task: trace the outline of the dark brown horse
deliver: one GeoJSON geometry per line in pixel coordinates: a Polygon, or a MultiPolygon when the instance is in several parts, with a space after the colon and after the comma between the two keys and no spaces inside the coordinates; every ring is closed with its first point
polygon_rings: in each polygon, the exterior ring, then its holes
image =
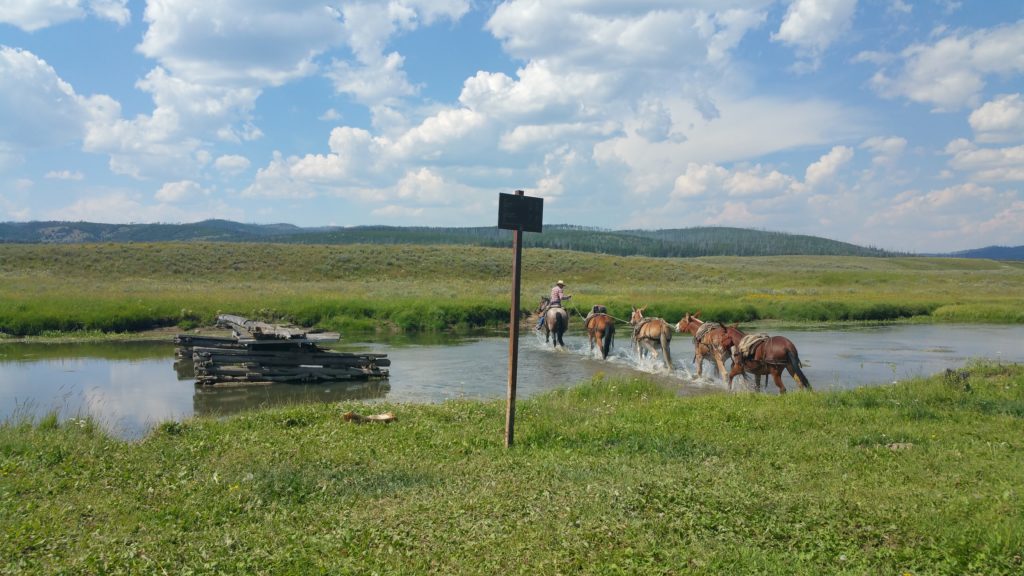
{"type": "Polygon", "coordinates": [[[670,324],[661,318],[644,318],[643,313],[647,306],[640,308],[633,307],[630,322],[633,327],[633,337],[634,345],[639,356],[649,353],[657,357],[659,348],[663,351],[665,364],[669,370],[673,370],[670,348],[670,343],[672,335],[672,328],[670,324]]]}
{"type": "Polygon", "coordinates": [[[545,339],[545,343],[551,341],[553,347],[565,347],[563,336],[568,327],[569,316],[567,311],[559,306],[548,308],[547,307],[551,300],[547,297],[542,297],[537,313],[544,314],[544,321],[542,325],[544,329],[545,339]]]}
{"type": "Polygon", "coordinates": [[[589,317],[586,322],[586,328],[588,333],[591,353],[596,345],[594,344],[599,344],[602,359],[606,359],[610,351],[613,342],[615,330],[615,322],[613,318],[605,313],[596,313],[589,317]]]}
{"type": "Polygon", "coordinates": [[[674,326],[678,332],[691,333],[694,337],[695,356],[694,361],[697,371],[697,376],[701,377],[704,358],[711,357],[715,362],[718,374],[723,378],[723,384],[727,384],[724,361],[729,355],[731,346],[722,345],[727,336],[725,327],[721,323],[711,322],[705,322],[699,319],[700,311],[692,315],[688,313],[674,326]]]}
{"type": "Polygon", "coordinates": [[[763,338],[755,338],[747,351],[740,349],[752,341],[743,342],[746,334],[739,330],[737,325],[726,326],[726,338],[723,343],[732,346],[733,365],[728,377],[728,386],[731,391],[733,378],[740,373],[749,372],[758,376],[771,375],[781,394],[786,392],[781,376],[783,370],[787,370],[796,382],[803,388],[811,390],[809,382],[801,369],[801,362],[796,348],[792,341],[782,336],[773,336],[763,335],[763,338]]]}

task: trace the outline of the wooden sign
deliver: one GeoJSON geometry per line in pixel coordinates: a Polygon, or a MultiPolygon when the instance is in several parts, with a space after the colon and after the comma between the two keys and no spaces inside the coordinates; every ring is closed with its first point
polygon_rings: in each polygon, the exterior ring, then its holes
{"type": "Polygon", "coordinates": [[[509,356],[505,442],[506,448],[511,448],[514,442],[515,403],[516,399],[520,303],[522,239],[524,231],[542,233],[543,198],[527,197],[522,190],[516,190],[514,195],[501,193],[499,197],[499,228],[513,230],[512,296],[510,310],[509,356]]]}
{"type": "Polygon", "coordinates": [[[502,193],[499,194],[499,204],[498,227],[504,229],[542,233],[543,207],[543,198],[524,196],[520,190],[515,195],[502,193]]]}

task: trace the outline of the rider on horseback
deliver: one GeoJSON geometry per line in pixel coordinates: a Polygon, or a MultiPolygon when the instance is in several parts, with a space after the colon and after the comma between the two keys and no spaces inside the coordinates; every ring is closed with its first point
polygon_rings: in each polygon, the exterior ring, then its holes
{"type": "Polygon", "coordinates": [[[572,295],[565,295],[563,291],[565,284],[562,280],[558,280],[551,290],[548,304],[540,310],[538,322],[534,330],[538,330],[542,327],[545,317],[546,311],[552,308],[562,308],[562,301],[571,299],[572,295]]]}

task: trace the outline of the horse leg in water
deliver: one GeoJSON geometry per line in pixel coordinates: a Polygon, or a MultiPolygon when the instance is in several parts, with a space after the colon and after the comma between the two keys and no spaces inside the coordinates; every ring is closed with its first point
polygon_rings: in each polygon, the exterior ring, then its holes
{"type": "Polygon", "coordinates": [[[663,330],[660,336],[660,344],[665,356],[665,363],[670,372],[674,369],[673,367],[670,350],[671,333],[666,330],[663,330]]]}
{"type": "Polygon", "coordinates": [[[779,390],[780,394],[786,394],[786,389],[784,386],[781,375],[783,370],[780,366],[772,365],[769,370],[770,373],[775,383],[779,390]]]}
{"type": "Polygon", "coordinates": [[[714,358],[715,362],[717,366],[718,373],[722,376],[723,380],[723,384],[726,384],[725,378],[727,373],[726,373],[721,351],[717,350],[712,351],[714,358]]]}
{"type": "Polygon", "coordinates": [[[611,321],[606,321],[603,333],[602,345],[601,350],[603,359],[607,359],[609,353],[613,342],[615,326],[611,321]]]}
{"type": "Polygon", "coordinates": [[[695,343],[695,352],[694,363],[696,366],[696,374],[699,379],[702,375],[702,371],[704,359],[704,345],[700,343],[695,343]]]}
{"type": "Polygon", "coordinates": [[[567,314],[564,316],[561,314],[558,315],[556,326],[556,334],[558,345],[564,348],[565,346],[563,339],[563,335],[566,330],[567,326],[567,314]]]}

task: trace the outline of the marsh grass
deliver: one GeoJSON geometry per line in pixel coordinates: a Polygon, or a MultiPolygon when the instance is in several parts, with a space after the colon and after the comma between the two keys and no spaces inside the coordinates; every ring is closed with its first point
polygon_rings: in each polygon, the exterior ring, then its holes
{"type": "Polygon", "coordinates": [[[165,422],[139,443],[122,443],[75,423],[5,424],[0,427],[0,515],[4,520],[0,551],[5,573],[436,574],[723,574],[1020,574],[1024,549],[1024,458],[1020,433],[1024,411],[1024,367],[982,363],[961,371],[894,385],[823,394],[793,393],[783,397],[740,393],[684,398],[647,380],[598,379],[518,403],[516,447],[503,449],[504,403],[457,401],[436,405],[311,405],[282,408],[226,418],[165,422]],[[391,425],[353,425],[340,418],[343,411],[395,410],[399,420],[391,425]]]}
{"type": "MultiPolygon", "coordinates": [[[[334,330],[434,331],[456,327],[495,326],[507,322],[511,276],[511,249],[473,247],[360,245],[332,246],[261,244],[152,244],[0,245],[0,333],[16,336],[81,332],[135,332],[172,325],[185,329],[212,324],[218,313],[232,313],[269,321],[287,321],[334,330]]],[[[605,304],[616,317],[627,317],[631,306],[648,305],[651,314],[673,320],[700,309],[705,317],[728,322],[768,320],[803,322],[939,321],[944,322],[1024,322],[1024,263],[964,259],[827,257],[720,257],[684,259],[625,257],[529,248],[523,254],[523,312],[531,311],[556,278],[567,279],[573,306],[584,312],[593,304],[605,304]]]]}

